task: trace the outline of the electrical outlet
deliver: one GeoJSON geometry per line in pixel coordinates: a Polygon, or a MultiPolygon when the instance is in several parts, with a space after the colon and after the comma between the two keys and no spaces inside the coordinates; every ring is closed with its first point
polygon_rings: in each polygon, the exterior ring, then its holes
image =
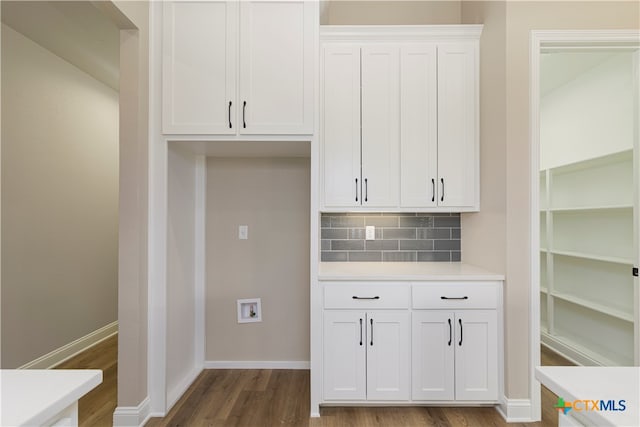
{"type": "Polygon", "coordinates": [[[248,226],[246,225],[240,225],[238,229],[238,238],[241,240],[247,240],[248,238],[248,226]]]}
{"type": "Polygon", "coordinates": [[[366,240],[375,240],[375,226],[366,226],[365,231],[365,236],[366,240]]]}

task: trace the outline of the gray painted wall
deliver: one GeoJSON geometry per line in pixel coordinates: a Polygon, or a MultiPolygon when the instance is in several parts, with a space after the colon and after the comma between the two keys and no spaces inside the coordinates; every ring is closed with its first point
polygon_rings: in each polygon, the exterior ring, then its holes
{"type": "Polygon", "coordinates": [[[2,25],[2,355],[2,368],[16,368],[117,320],[118,170],[118,93],[10,28],[2,25]]]}

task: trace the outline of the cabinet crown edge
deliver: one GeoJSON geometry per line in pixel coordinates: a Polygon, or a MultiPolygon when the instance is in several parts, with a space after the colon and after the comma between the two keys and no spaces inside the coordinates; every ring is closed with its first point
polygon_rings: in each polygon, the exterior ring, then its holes
{"type": "Polygon", "coordinates": [[[435,41],[440,40],[444,41],[449,39],[460,40],[479,40],[483,29],[483,24],[455,24],[453,25],[320,25],[320,41],[365,41],[369,42],[381,40],[388,41],[419,41],[427,39],[435,41]]]}

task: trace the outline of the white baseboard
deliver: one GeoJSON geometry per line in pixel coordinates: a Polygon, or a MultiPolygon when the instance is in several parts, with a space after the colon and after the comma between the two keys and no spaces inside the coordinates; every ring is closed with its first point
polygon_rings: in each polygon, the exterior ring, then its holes
{"type": "Polygon", "coordinates": [[[76,340],[36,359],[18,368],[19,369],[50,369],[86,350],[106,339],[114,335],[118,332],[118,322],[115,321],[76,340]]]}
{"type": "Polygon", "coordinates": [[[533,419],[532,414],[532,407],[530,399],[508,399],[504,396],[500,403],[496,408],[496,409],[508,423],[513,423],[517,422],[522,423],[538,421],[533,419]]]}
{"type": "Polygon", "coordinates": [[[607,364],[592,357],[586,352],[584,352],[572,345],[564,342],[563,340],[542,331],[541,336],[541,344],[550,350],[577,365],[586,366],[606,366],[607,364]]]}
{"type": "Polygon", "coordinates": [[[166,411],[168,413],[182,396],[188,389],[193,383],[203,370],[199,368],[195,368],[179,385],[175,387],[167,393],[167,401],[168,403],[166,411]]]}
{"type": "Polygon", "coordinates": [[[113,427],[136,427],[143,426],[149,419],[152,415],[150,412],[150,400],[148,396],[136,407],[116,407],[113,416],[113,427]]]}
{"type": "Polygon", "coordinates": [[[204,366],[205,369],[285,369],[306,370],[310,369],[310,361],[205,361],[204,366]]]}

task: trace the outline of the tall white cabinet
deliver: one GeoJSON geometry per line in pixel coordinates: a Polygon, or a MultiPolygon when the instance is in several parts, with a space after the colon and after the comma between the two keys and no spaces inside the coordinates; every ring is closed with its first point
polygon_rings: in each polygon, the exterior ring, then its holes
{"type": "Polygon", "coordinates": [[[162,127],[165,134],[261,135],[274,134],[309,134],[313,133],[315,45],[318,20],[317,5],[303,0],[295,1],[250,0],[238,2],[233,0],[194,1],[165,1],[163,12],[163,96],[162,127]]]}
{"type": "Polygon", "coordinates": [[[403,28],[364,27],[329,27],[321,29],[321,184],[322,206],[332,210],[349,210],[355,208],[390,208],[415,211],[472,211],[479,209],[479,160],[478,95],[479,59],[478,42],[482,26],[462,26],[403,28]]]}

